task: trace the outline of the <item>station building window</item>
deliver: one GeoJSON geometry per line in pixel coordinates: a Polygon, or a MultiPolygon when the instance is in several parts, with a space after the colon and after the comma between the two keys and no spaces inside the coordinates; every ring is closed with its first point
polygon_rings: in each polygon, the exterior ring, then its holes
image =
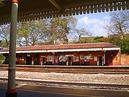
{"type": "Polygon", "coordinates": [[[66,58],[67,59],[65,55],[61,55],[60,57],[59,55],[59,61],[62,62],[66,62],[66,58]]]}
{"type": "Polygon", "coordinates": [[[73,62],[78,62],[79,61],[79,57],[77,56],[73,56],[73,62]]]}
{"type": "Polygon", "coordinates": [[[54,60],[54,56],[50,56],[52,55],[48,56],[47,57],[47,61],[49,62],[53,62],[54,60]]]}
{"type": "Polygon", "coordinates": [[[81,64],[88,65],[94,64],[94,57],[96,57],[90,54],[88,55],[80,55],[81,64]]]}
{"type": "Polygon", "coordinates": [[[23,56],[17,56],[16,59],[16,64],[25,64],[25,61],[23,56]]]}
{"type": "Polygon", "coordinates": [[[94,56],[92,55],[82,55],[81,54],[80,59],[86,59],[91,60],[89,59],[94,59],[94,56]]]}

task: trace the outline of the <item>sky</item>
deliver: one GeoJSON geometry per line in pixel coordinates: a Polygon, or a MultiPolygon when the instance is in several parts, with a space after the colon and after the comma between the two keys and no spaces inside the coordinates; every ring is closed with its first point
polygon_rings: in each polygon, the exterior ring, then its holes
{"type": "Polygon", "coordinates": [[[88,14],[75,16],[75,17],[77,20],[77,26],[75,27],[80,28],[84,28],[91,32],[92,34],[92,36],[106,36],[104,37],[108,36],[108,33],[105,29],[105,25],[107,25],[109,23],[110,19],[110,13],[109,12],[106,12],[102,13],[98,13],[88,14]]]}
{"type": "MultiPolygon", "coordinates": [[[[76,28],[80,28],[78,29],[83,28],[84,28],[90,32],[91,34],[92,32],[92,36],[106,36],[104,37],[108,36],[108,33],[105,29],[105,25],[107,25],[110,21],[110,13],[108,12],[104,12],[102,13],[98,13],[86,14],[74,16],[77,20],[77,24],[76,28]]],[[[79,38],[77,33],[72,33],[68,35],[69,40],[78,40],[78,38],[79,38]]]]}

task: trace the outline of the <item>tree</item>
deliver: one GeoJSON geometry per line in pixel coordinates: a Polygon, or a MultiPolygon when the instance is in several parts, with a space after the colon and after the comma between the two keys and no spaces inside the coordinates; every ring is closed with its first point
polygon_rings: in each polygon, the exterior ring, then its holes
{"type": "Polygon", "coordinates": [[[120,35],[113,35],[109,37],[109,42],[110,42],[120,47],[122,52],[122,53],[126,53],[129,54],[129,34],[125,34],[124,37],[124,39],[122,39],[120,35]]]}
{"type": "Polygon", "coordinates": [[[68,39],[67,35],[71,32],[69,31],[73,29],[73,26],[77,25],[76,24],[76,19],[72,17],[62,17],[60,18],[54,18],[50,20],[50,25],[51,23],[50,28],[50,35],[49,39],[51,43],[51,44],[62,43],[68,43],[68,39]]]}
{"type": "Polygon", "coordinates": [[[79,39],[80,41],[81,36],[85,35],[89,36],[93,36],[92,35],[87,29],[83,28],[79,29],[76,29],[77,33],[78,33],[79,39]]]}
{"type": "Polygon", "coordinates": [[[120,38],[124,38],[124,35],[128,33],[129,33],[129,11],[122,11],[118,12],[115,12],[111,13],[111,20],[109,24],[108,24],[106,28],[107,28],[107,30],[113,34],[118,34],[122,37],[120,38]]]}
{"type": "Polygon", "coordinates": [[[28,20],[27,22],[23,22],[19,23],[18,31],[17,36],[17,41],[18,45],[22,46],[23,45],[27,45],[25,46],[29,45],[29,37],[28,39],[29,32],[29,28],[30,22],[28,20]]]}
{"type": "Polygon", "coordinates": [[[48,38],[49,31],[47,27],[48,27],[46,21],[44,20],[40,20],[36,21],[31,21],[30,23],[29,32],[30,30],[29,35],[29,40],[31,45],[35,45],[41,42],[45,41],[46,38],[48,38]]]}
{"type": "Polygon", "coordinates": [[[17,41],[20,46],[22,46],[27,45],[25,46],[30,45],[35,45],[40,43],[44,41],[45,41],[45,40],[48,36],[48,31],[47,24],[45,20],[37,20],[33,21],[21,22],[19,25],[18,33],[17,37],[17,41]]]}
{"type": "Polygon", "coordinates": [[[129,11],[122,11],[118,12],[115,12],[111,13],[111,20],[109,24],[107,25],[107,29],[110,33],[111,32],[112,35],[109,35],[110,41],[111,42],[115,44],[120,47],[121,47],[122,53],[129,53],[129,44],[128,46],[129,38],[129,11]]]}
{"type": "Polygon", "coordinates": [[[2,45],[1,46],[5,47],[9,47],[9,43],[10,31],[10,24],[6,24],[8,25],[2,25],[0,28],[0,36],[2,40],[1,43],[2,45]]]}

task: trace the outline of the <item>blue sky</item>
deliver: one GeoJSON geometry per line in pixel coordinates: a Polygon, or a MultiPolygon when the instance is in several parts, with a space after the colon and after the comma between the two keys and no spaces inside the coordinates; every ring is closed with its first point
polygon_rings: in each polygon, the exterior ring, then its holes
{"type": "Polygon", "coordinates": [[[105,29],[105,25],[107,25],[109,23],[110,19],[110,13],[109,12],[105,12],[103,13],[99,13],[87,14],[83,15],[75,16],[77,19],[77,28],[84,28],[91,32],[93,36],[107,36],[108,34],[106,33],[108,33],[105,29]]]}

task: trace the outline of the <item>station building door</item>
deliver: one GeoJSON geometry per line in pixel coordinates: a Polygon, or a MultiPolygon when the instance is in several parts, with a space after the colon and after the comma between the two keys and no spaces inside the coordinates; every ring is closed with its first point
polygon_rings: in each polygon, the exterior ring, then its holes
{"type": "Polygon", "coordinates": [[[45,57],[47,56],[41,56],[40,61],[40,65],[46,65],[47,58],[45,57]]]}
{"type": "Polygon", "coordinates": [[[73,56],[67,56],[67,61],[66,65],[72,65],[73,61],[73,56]]]}
{"type": "Polygon", "coordinates": [[[27,54],[26,57],[26,65],[31,65],[32,63],[32,58],[30,54],[27,54]]]}
{"type": "Polygon", "coordinates": [[[102,56],[98,56],[98,60],[97,65],[99,66],[103,66],[103,57],[102,56]]]}

